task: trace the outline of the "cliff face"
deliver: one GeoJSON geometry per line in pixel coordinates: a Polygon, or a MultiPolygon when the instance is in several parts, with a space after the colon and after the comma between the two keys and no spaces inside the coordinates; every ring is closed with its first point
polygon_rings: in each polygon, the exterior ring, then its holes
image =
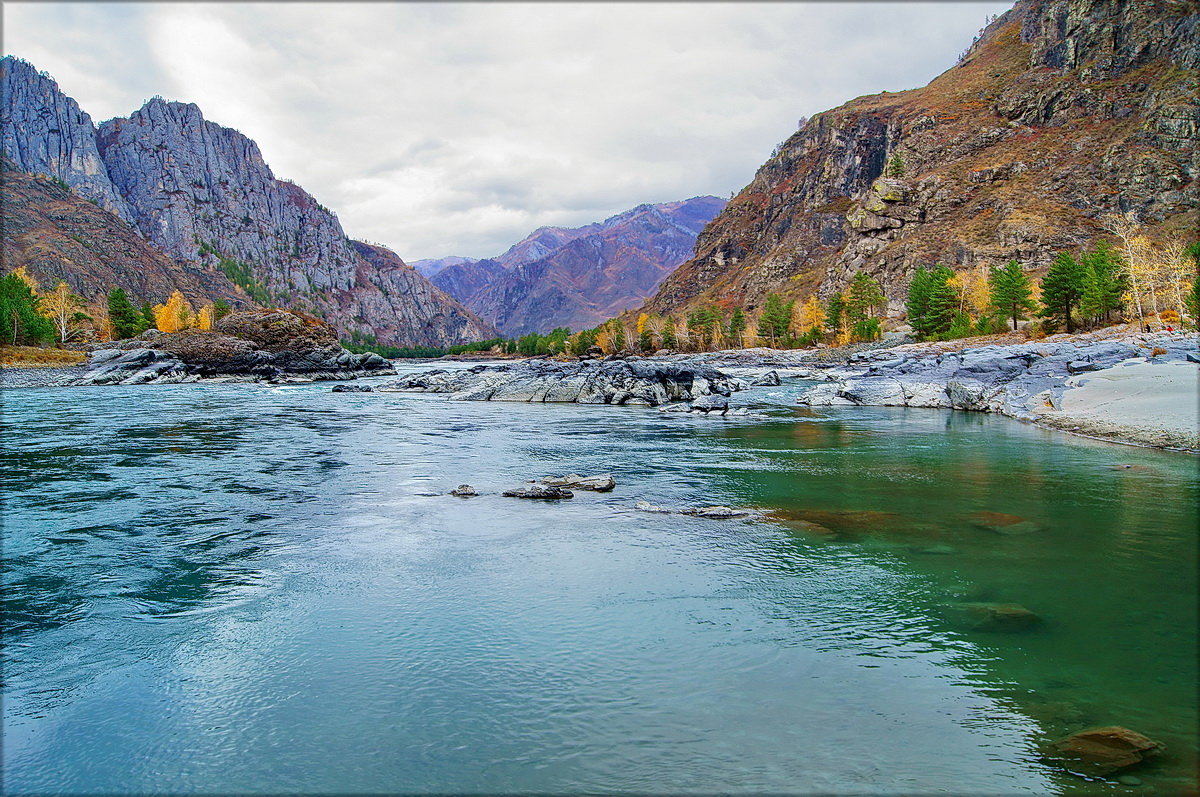
{"type": "Polygon", "coordinates": [[[652,313],[678,312],[709,302],[756,307],[770,291],[800,298],[815,292],[823,298],[844,287],[859,268],[880,278],[894,310],[900,308],[912,271],[939,262],[959,267],[1017,259],[1033,270],[1047,266],[1057,252],[1087,243],[1101,233],[1097,219],[1106,212],[1134,209],[1146,223],[1181,232],[1197,228],[1200,110],[1197,106],[1200,19],[1194,2],[1090,0],[1023,0],[992,24],[959,64],[920,89],[862,97],[814,117],[788,139],[699,238],[695,255],[667,278],[646,306],[652,313]],[[883,176],[895,157],[902,174],[883,176]]]}
{"type": "Polygon", "coordinates": [[[112,183],[96,146],[96,130],[89,115],[82,111],[74,100],[64,95],[49,76],[38,72],[30,63],[10,56],[0,59],[0,144],[6,157],[21,171],[60,178],[80,196],[91,200],[127,221],[132,220],[126,204],[112,183]]]}
{"type": "Polygon", "coordinates": [[[566,326],[575,330],[593,327],[625,309],[639,305],[676,266],[692,254],[697,235],[726,203],[715,197],[700,197],[678,202],[640,206],[600,222],[573,229],[542,227],[497,258],[445,268],[432,279],[509,337],[566,326]]]}
{"type": "Polygon", "coordinates": [[[169,257],[143,239],[128,223],[49,179],[21,171],[8,159],[0,159],[0,188],[3,192],[2,217],[4,268],[9,270],[24,266],[45,289],[64,279],[74,292],[93,302],[114,288],[122,288],[136,304],[162,302],[177,288],[195,305],[220,297],[234,306],[249,306],[248,300],[220,270],[198,264],[185,265],[169,257]]]}
{"type": "MultiPolygon", "coordinates": [[[[50,81],[24,62],[4,59],[5,150],[22,153],[17,168],[56,174],[81,194],[125,217],[145,239],[189,271],[208,274],[219,268],[237,282],[247,300],[312,312],[332,323],[342,335],[370,334],[385,344],[446,346],[492,336],[493,330],[382,247],[359,248],[347,238],[336,216],[296,184],[276,179],[254,142],[238,132],[205,120],[197,106],[154,99],[128,118],[112,119],[95,131],[89,118],[50,81]]],[[[129,264],[112,260],[113,284],[119,284],[129,264]]]]}

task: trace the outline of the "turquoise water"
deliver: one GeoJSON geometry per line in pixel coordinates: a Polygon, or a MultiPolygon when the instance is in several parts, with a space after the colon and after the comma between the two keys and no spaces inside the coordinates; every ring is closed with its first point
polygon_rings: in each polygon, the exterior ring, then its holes
{"type": "Polygon", "coordinates": [[[738,422],[668,416],[638,408],[452,403],[430,395],[330,393],[329,386],[187,385],[7,391],[4,395],[4,789],[9,792],[670,792],[905,793],[1140,792],[1194,787],[1196,751],[1196,466],[1192,457],[1075,439],[994,417],[923,410],[792,407],[796,386],[750,391],[738,399],[774,406],[772,420],[738,422]],[[1097,724],[1125,724],[1167,744],[1167,754],[1136,771],[1142,787],[1080,780],[1039,762],[1037,746],[1048,738],[1097,724]],[[558,503],[505,500],[498,491],[531,477],[568,472],[614,472],[619,488],[558,503]],[[1018,602],[1043,617],[1042,626],[1014,635],[972,631],[953,612],[964,601],[1018,602]],[[718,521],[635,511],[636,500],[671,506],[721,503],[775,509],[772,520],[718,521]],[[981,510],[1016,514],[1037,526],[1030,534],[1004,535],[974,527],[967,516],[981,510]],[[464,481],[484,494],[469,500],[440,495],[464,481]],[[837,534],[803,532],[802,519],[821,521],[837,534]]]}

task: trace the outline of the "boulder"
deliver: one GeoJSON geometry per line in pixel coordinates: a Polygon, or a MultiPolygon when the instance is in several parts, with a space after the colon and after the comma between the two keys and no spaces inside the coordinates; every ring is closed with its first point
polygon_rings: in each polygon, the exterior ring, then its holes
{"type": "Polygon", "coordinates": [[[1009,633],[1024,631],[1040,624],[1043,620],[1030,610],[1018,604],[1006,603],[963,603],[954,607],[960,618],[971,631],[1009,633]]]}
{"type": "Polygon", "coordinates": [[[751,386],[781,386],[781,380],[777,371],[773,370],[749,382],[751,386]]]}
{"type": "Polygon", "coordinates": [[[616,484],[615,480],[611,474],[607,474],[585,477],[575,474],[559,477],[548,477],[541,479],[539,483],[548,486],[580,489],[598,492],[610,492],[615,488],[616,484]]]}
{"type": "Polygon", "coordinates": [[[728,410],[728,399],[723,396],[717,395],[704,395],[698,397],[692,401],[690,407],[692,410],[701,411],[707,413],[714,413],[725,414],[728,410]]]}
{"type": "Polygon", "coordinates": [[[1015,515],[990,511],[978,511],[968,515],[969,522],[977,528],[1004,535],[1020,535],[1034,533],[1041,531],[1042,527],[1028,519],[1015,515]]]}
{"type": "Polygon", "coordinates": [[[574,495],[570,490],[534,483],[523,487],[507,490],[502,493],[503,496],[530,499],[571,499],[574,495]]]}
{"type": "Polygon", "coordinates": [[[477,491],[469,484],[462,484],[450,492],[450,495],[461,497],[470,497],[478,495],[477,491]]]}
{"type": "Polygon", "coordinates": [[[343,385],[336,385],[332,390],[332,392],[373,392],[373,388],[371,386],[361,385],[343,385]]]}
{"type": "Polygon", "coordinates": [[[1091,777],[1103,777],[1117,771],[1140,763],[1158,754],[1164,749],[1163,745],[1135,731],[1119,726],[1104,726],[1075,733],[1051,743],[1043,752],[1045,758],[1058,764],[1071,771],[1091,777]]]}

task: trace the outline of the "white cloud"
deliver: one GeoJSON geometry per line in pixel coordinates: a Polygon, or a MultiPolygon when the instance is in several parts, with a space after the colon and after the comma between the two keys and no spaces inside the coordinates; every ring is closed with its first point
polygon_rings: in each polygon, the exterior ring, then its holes
{"type": "Polygon", "coordinates": [[[561,3],[331,3],[197,4],[7,3],[5,49],[47,70],[97,120],[130,113],[152,94],[198,104],[209,119],[238,129],[255,139],[277,175],[295,180],[336,212],[350,235],[386,243],[408,259],[458,254],[480,257],[497,254],[539,225],[588,223],[642,202],[667,201],[700,194],[726,195],[746,184],[774,146],[794,130],[797,120],[863,94],[921,86],[953,63],[989,14],[1004,11],[1002,3],[561,3]]]}

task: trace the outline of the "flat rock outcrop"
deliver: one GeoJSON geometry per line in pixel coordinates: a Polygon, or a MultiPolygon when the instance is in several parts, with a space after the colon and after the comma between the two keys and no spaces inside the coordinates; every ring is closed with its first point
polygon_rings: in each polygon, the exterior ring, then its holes
{"type": "Polygon", "coordinates": [[[79,385],[137,384],[199,381],[203,379],[227,379],[241,381],[286,380],[338,380],[393,373],[392,364],[375,354],[354,354],[339,346],[333,328],[314,317],[282,310],[234,312],[219,321],[213,332],[189,331],[165,334],[153,329],[134,339],[117,342],[91,353],[87,370],[70,384],[79,385]]]}
{"type": "MultiPolygon", "coordinates": [[[[947,408],[991,412],[1068,430],[1122,439],[1120,428],[1107,435],[1099,427],[1085,428],[1074,414],[1063,412],[1065,393],[1090,381],[1117,373],[1121,367],[1140,363],[1171,364],[1188,369],[1196,352],[1197,336],[1166,333],[1106,338],[1108,330],[1091,335],[1057,336],[1021,344],[986,346],[949,352],[935,345],[917,344],[857,353],[846,363],[814,364],[805,377],[831,381],[806,390],[798,399],[799,403],[816,406],[854,405],[947,408]]],[[[1190,434],[1170,434],[1161,440],[1137,435],[1131,442],[1168,447],[1197,448],[1200,444],[1194,431],[1190,434]]],[[[1192,389],[1191,405],[1197,400],[1192,389]]]]}
{"type": "Polygon", "coordinates": [[[534,360],[496,366],[476,366],[469,369],[428,371],[410,375],[378,387],[378,391],[445,393],[452,400],[485,401],[545,402],[655,406],[716,394],[724,396],[742,388],[743,382],[707,366],[684,366],[648,361],[593,361],[565,362],[534,360]]]}

